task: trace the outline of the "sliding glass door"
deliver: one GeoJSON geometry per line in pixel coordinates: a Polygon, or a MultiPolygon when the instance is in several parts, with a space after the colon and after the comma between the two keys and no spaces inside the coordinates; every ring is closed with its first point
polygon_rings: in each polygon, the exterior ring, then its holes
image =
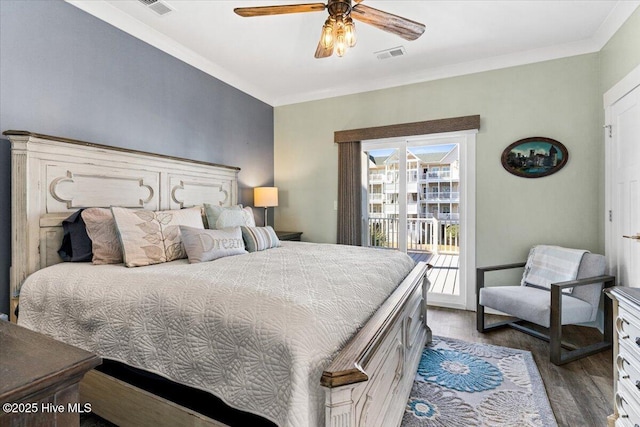
{"type": "Polygon", "coordinates": [[[463,184],[462,179],[461,144],[466,138],[456,135],[427,138],[423,137],[390,141],[366,141],[361,145],[367,161],[367,173],[363,174],[365,214],[363,220],[365,245],[373,247],[399,250],[407,253],[417,261],[426,261],[434,266],[430,273],[430,301],[445,305],[462,307],[466,306],[466,294],[460,260],[461,252],[461,231],[466,226],[461,221],[463,184]]]}

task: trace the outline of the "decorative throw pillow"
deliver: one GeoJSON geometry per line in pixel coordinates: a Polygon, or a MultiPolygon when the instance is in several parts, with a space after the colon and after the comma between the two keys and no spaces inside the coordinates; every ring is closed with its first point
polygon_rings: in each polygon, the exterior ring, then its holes
{"type": "Polygon", "coordinates": [[[92,243],[87,233],[86,226],[81,215],[83,208],[72,214],[62,222],[64,232],[62,244],[58,252],[59,256],[65,261],[70,262],[82,262],[91,261],[92,257],[92,243]]]}
{"type": "Polygon", "coordinates": [[[205,203],[204,206],[209,229],[221,229],[231,227],[244,226],[255,227],[255,221],[252,209],[251,207],[242,208],[242,205],[237,205],[229,207],[225,207],[217,206],[205,203]]]}
{"type": "Polygon", "coordinates": [[[184,225],[204,229],[199,208],[193,208],[178,210],[157,211],[139,210],[111,207],[116,224],[122,247],[125,266],[131,267],[157,264],[187,257],[182,241],[179,226],[184,225]]]}
{"type": "Polygon", "coordinates": [[[190,264],[209,261],[228,256],[248,253],[246,252],[240,227],[229,228],[222,230],[208,230],[199,229],[186,226],[180,226],[183,244],[187,253],[190,264]]]}
{"type": "Polygon", "coordinates": [[[241,211],[243,206],[239,204],[227,207],[222,207],[217,205],[213,205],[208,203],[204,203],[205,215],[207,219],[208,227],[210,229],[216,229],[215,225],[220,215],[224,211],[241,211]]]}
{"type": "Polygon", "coordinates": [[[93,258],[92,259],[93,264],[117,264],[123,262],[121,246],[120,241],[118,237],[116,225],[110,208],[89,208],[82,211],[81,215],[86,225],[87,233],[92,243],[93,258]]]}
{"type": "Polygon", "coordinates": [[[248,227],[242,226],[241,228],[243,237],[247,251],[250,252],[260,251],[280,246],[280,242],[275,232],[271,226],[261,227],[248,227]]]}

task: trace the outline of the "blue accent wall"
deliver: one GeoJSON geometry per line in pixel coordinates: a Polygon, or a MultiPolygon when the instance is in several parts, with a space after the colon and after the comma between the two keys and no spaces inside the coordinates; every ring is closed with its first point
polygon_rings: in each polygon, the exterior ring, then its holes
{"type": "MultiPolygon", "coordinates": [[[[201,71],[60,0],[40,1],[0,0],[0,130],[22,130],[240,167],[239,184],[240,203],[252,205],[252,187],[262,185],[272,185],[274,173],[273,126],[273,107],[260,101],[201,71]]],[[[10,143],[0,139],[0,312],[7,312],[9,296],[10,236],[10,143]]],[[[256,209],[256,215],[262,215],[262,209],[256,209]]]]}

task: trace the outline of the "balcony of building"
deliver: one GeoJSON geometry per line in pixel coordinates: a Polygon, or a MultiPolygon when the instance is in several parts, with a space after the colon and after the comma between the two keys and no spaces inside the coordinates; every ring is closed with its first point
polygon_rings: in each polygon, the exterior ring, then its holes
{"type": "MultiPolygon", "coordinates": [[[[399,207],[397,203],[391,203],[386,201],[384,202],[375,202],[378,203],[384,203],[382,210],[382,213],[388,216],[397,216],[399,213],[399,207]]],[[[408,201],[407,206],[407,215],[414,216],[418,216],[420,209],[418,203],[415,201],[408,201]]]]}
{"type": "Polygon", "coordinates": [[[429,219],[436,219],[442,221],[455,220],[453,221],[459,222],[460,217],[460,213],[454,213],[432,212],[427,212],[424,208],[421,212],[421,217],[429,219]]]}
{"type": "Polygon", "coordinates": [[[386,182],[387,182],[385,174],[377,174],[371,173],[373,174],[369,174],[369,183],[372,184],[382,184],[386,182]]]}
{"type": "Polygon", "coordinates": [[[379,204],[383,203],[384,199],[384,194],[382,193],[369,193],[368,198],[370,204],[379,204]]]}
{"type": "Polygon", "coordinates": [[[459,175],[459,171],[455,170],[451,171],[430,171],[426,173],[421,173],[419,177],[421,182],[427,182],[450,181],[459,181],[460,177],[459,175]]]}
{"type": "Polygon", "coordinates": [[[460,192],[442,191],[429,191],[420,193],[419,192],[421,202],[426,203],[459,203],[460,199],[460,192]]]}
{"type": "Polygon", "coordinates": [[[387,194],[398,194],[399,192],[399,185],[395,184],[389,184],[384,186],[384,193],[387,194]]]}
{"type": "Polygon", "coordinates": [[[408,202],[407,205],[407,215],[417,216],[419,210],[417,202],[408,202]]]}

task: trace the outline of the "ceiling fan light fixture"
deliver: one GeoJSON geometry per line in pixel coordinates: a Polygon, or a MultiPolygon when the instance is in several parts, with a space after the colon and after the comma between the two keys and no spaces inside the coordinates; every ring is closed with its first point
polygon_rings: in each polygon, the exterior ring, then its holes
{"type": "Polygon", "coordinates": [[[347,46],[345,26],[342,20],[338,20],[338,23],[336,31],[336,35],[335,48],[336,54],[340,57],[344,56],[347,46]]]}
{"type": "Polygon", "coordinates": [[[333,49],[335,40],[334,33],[335,29],[331,18],[328,18],[323,26],[322,31],[321,41],[323,48],[330,50],[333,49]]]}
{"type": "MultiPolygon", "coordinates": [[[[319,59],[330,57],[335,51],[340,58],[346,53],[346,49],[355,46],[356,38],[355,25],[353,19],[387,32],[397,35],[406,40],[415,40],[423,34],[426,28],[424,24],[367,6],[362,4],[363,0],[326,0],[326,3],[315,3],[261,6],[234,8],[234,12],[239,16],[247,17],[277,15],[295,13],[327,11],[329,15],[323,26],[320,40],[318,43],[314,57],[319,59]]],[[[138,0],[142,1],[153,1],[151,0],[138,0]]]]}
{"type": "Polygon", "coordinates": [[[354,47],[356,44],[357,40],[356,36],[355,25],[351,17],[347,17],[345,20],[345,36],[346,42],[349,47],[354,47]]]}

